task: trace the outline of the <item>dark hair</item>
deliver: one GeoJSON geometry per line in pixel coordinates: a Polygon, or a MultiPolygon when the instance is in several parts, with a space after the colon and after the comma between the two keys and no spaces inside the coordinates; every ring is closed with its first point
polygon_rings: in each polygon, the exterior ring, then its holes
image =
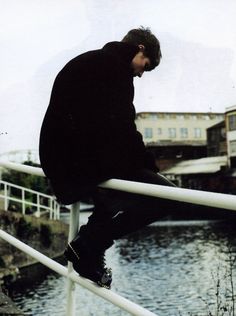
{"type": "Polygon", "coordinates": [[[145,46],[145,48],[144,55],[150,58],[151,65],[150,66],[148,70],[152,70],[153,69],[157,66],[159,65],[161,57],[162,57],[159,40],[154,36],[149,28],[139,27],[141,28],[130,30],[127,34],[122,40],[122,42],[125,42],[130,43],[135,45],[139,45],[141,44],[145,46]]]}

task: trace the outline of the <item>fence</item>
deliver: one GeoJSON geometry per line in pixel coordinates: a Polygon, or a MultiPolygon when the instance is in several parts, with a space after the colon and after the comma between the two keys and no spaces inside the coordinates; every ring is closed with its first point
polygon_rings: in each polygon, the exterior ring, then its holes
{"type": "MultiPolygon", "coordinates": [[[[0,229],[0,237],[30,255],[43,264],[47,266],[61,275],[67,277],[67,305],[66,316],[70,316],[74,315],[75,305],[74,301],[75,287],[75,283],[79,284],[92,292],[133,315],[140,316],[154,316],[155,314],[132,302],[118,295],[110,290],[98,287],[91,282],[85,279],[80,277],[74,272],[70,263],[69,264],[67,269],[16,239],[0,229]]],[[[101,187],[129,192],[168,199],[220,208],[236,211],[236,196],[224,194],[177,188],[167,187],[162,186],[112,179],[100,185],[101,187]]],[[[79,202],[72,205],[70,219],[69,241],[73,239],[79,227],[79,202]]],[[[40,168],[30,167],[13,163],[3,162],[0,165],[5,167],[23,172],[30,173],[36,175],[45,176],[40,168]]]]}
{"type": "Polygon", "coordinates": [[[26,212],[27,208],[31,208],[30,209],[36,217],[40,217],[43,214],[49,214],[49,218],[55,220],[60,218],[60,205],[56,201],[54,197],[49,195],[44,194],[34,190],[28,189],[24,187],[0,180],[0,199],[2,198],[4,202],[4,210],[9,210],[9,201],[15,202],[14,207],[16,203],[21,205],[21,209],[23,216],[26,212]],[[14,196],[12,193],[15,189],[16,193],[14,196]],[[31,197],[27,200],[27,196],[31,197]],[[36,211],[33,210],[36,209],[36,211]]]}

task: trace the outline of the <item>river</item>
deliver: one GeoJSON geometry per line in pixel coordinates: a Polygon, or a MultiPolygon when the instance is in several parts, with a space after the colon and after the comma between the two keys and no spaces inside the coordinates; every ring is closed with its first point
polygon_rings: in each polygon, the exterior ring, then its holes
{"type": "MultiPolygon", "coordinates": [[[[231,221],[165,221],[159,222],[116,242],[114,246],[107,251],[107,264],[113,268],[113,277],[112,290],[129,299],[147,308],[160,316],[200,316],[217,315],[217,310],[221,311],[218,315],[230,315],[226,310],[232,307],[231,293],[232,287],[231,281],[236,282],[235,274],[236,268],[233,263],[235,245],[236,225],[231,221]]],[[[25,315],[50,316],[65,316],[66,301],[65,278],[50,273],[42,280],[36,282],[30,286],[15,290],[12,297],[15,303],[24,311],[25,315]]],[[[77,285],[76,290],[76,315],[83,316],[122,316],[128,314],[77,285]]],[[[87,216],[83,214],[83,222],[87,216]]]]}

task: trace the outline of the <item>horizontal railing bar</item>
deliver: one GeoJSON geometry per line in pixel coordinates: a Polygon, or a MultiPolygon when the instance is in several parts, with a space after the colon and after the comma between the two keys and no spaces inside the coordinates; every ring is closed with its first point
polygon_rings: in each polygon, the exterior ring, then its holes
{"type": "Polygon", "coordinates": [[[24,191],[29,193],[38,194],[43,197],[50,199],[52,197],[49,195],[45,194],[38,191],[29,189],[25,187],[14,184],[13,183],[1,180],[0,181],[0,186],[1,184],[5,184],[9,187],[12,187],[20,190],[24,190],[24,191]]]}
{"type": "MultiPolygon", "coordinates": [[[[107,181],[100,184],[99,186],[104,188],[124,191],[127,192],[144,195],[162,198],[195,204],[219,208],[231,210],[236,211],[236,196],[234,195],[204,191],[165,186],[150,184],[136,182],[116,179],[112,179],[107,181]]],[[[37,175],[41,176],[45,176],[41,168],[28,166],[10,162],[2,162],[1,160],[0,165],[5,167],[20,171],[37,175]]]]}
{"type": "Polygon", "coordinates": [[[85,288],[99,296],[115,305],[133,315],[140,316],[157,316],[157,315],[138,305],[126,299],[110,290],[105,289],[100,287],[96,285],[92,282],[86,279],[81,277],[74,272],[68,273],[68,269],[55,261],[42,254],[38,251],[32,248],[4,231],[0,229],[0,237],[14,246],[37,260],[52,270],[65,277],[69,278],[73,281],[79,284],[85,288]]]}
{"type": "MultiPolygon", "coordinates": [[[[5,197],[5,195],[1,195],[0,193],[0,198],[6,199],[4,198],[8,199],[6,200],[17,202],[22,204],[23,203],[26,205],[34,206],[37,207],[38,205],[38,204],[31,202],[25,200],[23,201],[20,199],[15,198],[11,197],[5,197]]],[[[50,206],[41,205],[41,204],[39,205],[40,209],[45,209],[48,213],[51,209],[50,206]]]]}
{"type": "Polygon", "coordinates": [[[12,162],[0,161],[0,166],[17,171],[26,173],[34,175],[39,176],[45,177],[45,175],[42,169],[38,167],[35,167],[22,164],[12,162]]]}
{"type": "Polygon", "coordinates": [[[131,181],[127,181],[115,179],[111,179],[99,185],[100,187],[109,189],[113,189],[132,193],[136,194],[156,197],[173,200],[190,203],[207,206],[226,209],[236,211],[236,196],[234,195],[204,191],[173,187],[158,185],[135,182],[131,181]]]}

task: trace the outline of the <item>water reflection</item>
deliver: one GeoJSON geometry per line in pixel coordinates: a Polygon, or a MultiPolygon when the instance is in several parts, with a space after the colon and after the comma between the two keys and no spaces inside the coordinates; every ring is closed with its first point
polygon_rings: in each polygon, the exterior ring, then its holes
{"type": "MultiPolygon", "coordinates": [[[[230,289],[229,270],[229,248],[234,254],[235,246],[235,225],[231,222],[189,222],[161,222],[156,224],[116,242],[114,246],[107,252],[108,262],[113,268],[114,279],[113,284],[113,290],[156,313],[160,316],[191,315],[206,315],[209,308],[214,315],[215,308],[217,283],[221,279],[220,292],[222,304],[230,289]]],[[[25,311],[26,315],[65,315],[65,279],[51,274],[42,282],[29,289],[14,294],[14,300],[25,311]]],[[[78,302],[77,307],[78,315],[82,316],[95,315],[128,315],[101,299],[94,296],[78,286],[76,291],[78,302]]]]}

